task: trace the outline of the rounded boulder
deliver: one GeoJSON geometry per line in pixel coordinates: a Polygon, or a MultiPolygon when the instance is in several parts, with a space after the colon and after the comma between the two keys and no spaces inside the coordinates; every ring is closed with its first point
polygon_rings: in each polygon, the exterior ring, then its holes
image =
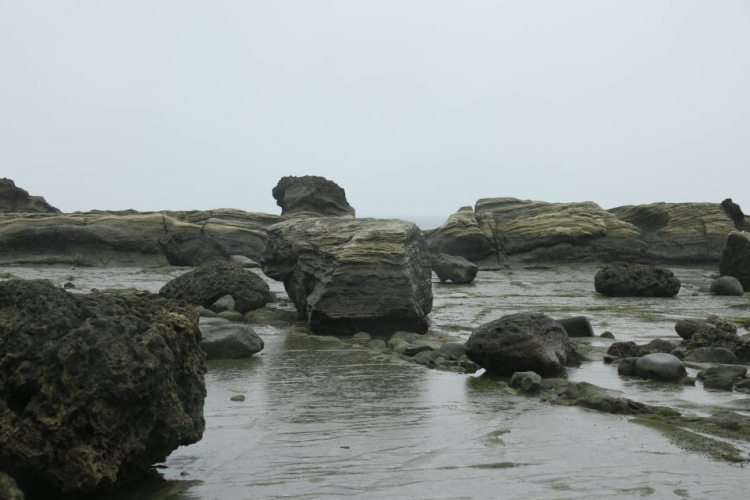
{"type": "Polygon", "coordinates": [[[687,376],[687,371],[681,360],[675,356],[665,353],[654,353],[639,357],[635,364],[635,370],[637,375],[643,378],[661,381],[679,381],[687,376]]]}

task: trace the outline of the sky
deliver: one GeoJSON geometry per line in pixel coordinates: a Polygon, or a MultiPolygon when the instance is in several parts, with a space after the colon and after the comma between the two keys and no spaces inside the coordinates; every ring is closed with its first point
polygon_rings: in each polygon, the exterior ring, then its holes
{"type": "Polygon", "coordinates": [[[485,197],[507,197],[555,202],[593,201],[606,208],[629,204],[735,200],[750,214],[750,0],[504,0],[251,1],[129,0],[125,2],[8,0],[0,3],[0,174],[66,212],[96,209],[183,210],[229,207],[254,212],[281,213],[270,192],[283,175],[320,175],[344,187],[349,202],[361,216],[446,216],[485,197]]]}

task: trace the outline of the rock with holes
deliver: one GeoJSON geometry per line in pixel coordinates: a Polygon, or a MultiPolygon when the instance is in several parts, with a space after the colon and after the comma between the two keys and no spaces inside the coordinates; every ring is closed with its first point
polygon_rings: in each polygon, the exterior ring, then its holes
{"type": "Polygon", "coordinates": [[[197,312],[191,307],[166,299],[150,299],[101,293],[82,295],[71,294],[47,281],[8,280],[0,284],[0,468],[13,476],[23,490],[40,498],[76,498],[100,491],[145,472],[155,463],[163,461],[176,447],[198,442],[204,430],[203,403],[206,395],[204,354],[201,349],[197,312]]]}
{"type": "Polygon", "coordinates": [[[344,189],[339,186],[334,182],[318,176],[288,176],[280,179],[277,185],[273,188],[272,193],[278,204],[282,209],[282,215],[289,215],[301,213],[309,213],[324,216],[355,216],[355,209],[347,202],[344,189]]]}
{"type": "Polygon", "coordinates": [[[609,264],[595,275],[595,290],[602,295],[614,297],[671,297],[677,295],[681,286],[680,280],[669,270],[661,267],[642,264],[622,263],[609,264]]]}
{"type": "Polygon", "coordinates": [[[218,299],[230,294],[234,300],[234,310],[242,314],[263,307],[270,299],[270,290],[268,284],[256,273],[246,270],[238,264],[224,261],[217,261],[205,265],[170,281],[160,290],[159,294],[168,298],[184,300],[193,305],[211,308],[218,299]]]}

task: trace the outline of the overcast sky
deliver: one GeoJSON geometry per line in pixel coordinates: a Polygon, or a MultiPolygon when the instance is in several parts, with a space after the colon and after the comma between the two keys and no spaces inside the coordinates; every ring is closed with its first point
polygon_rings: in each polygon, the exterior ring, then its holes
{"type": "Polygon", "coordinates": [[[730,197],[750,214],[750,0],[357,1],[208,1],[4,1],[0,2],[0,175],[65,211],[133,208],[138,210],[231,208],[280,213],[270,191],[284,175],[322,175],[340,184],[359,215],[447,215],[481,198],[506,196],[547,201],[594,201],[605,207],[661,201],[714,201],[730,197]]]}

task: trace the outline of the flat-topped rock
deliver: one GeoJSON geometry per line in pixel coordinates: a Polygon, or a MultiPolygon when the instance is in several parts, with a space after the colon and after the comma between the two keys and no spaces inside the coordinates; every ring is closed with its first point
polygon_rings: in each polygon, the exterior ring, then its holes
{"type": "Polygon", "coordinates": [[[400,220],[362,219],[332,217],[286,221],[268,228],[268,239],[261,262],[262,269],[267,276],[283,282],[287,294],[314,333],[350,335],[362,331],[373,334],[390,333],[401,330],[423,333],[427,330],[427,317],[432,307],[431,273],[429,253],[421,232],[415,224],[400,220]]]}

